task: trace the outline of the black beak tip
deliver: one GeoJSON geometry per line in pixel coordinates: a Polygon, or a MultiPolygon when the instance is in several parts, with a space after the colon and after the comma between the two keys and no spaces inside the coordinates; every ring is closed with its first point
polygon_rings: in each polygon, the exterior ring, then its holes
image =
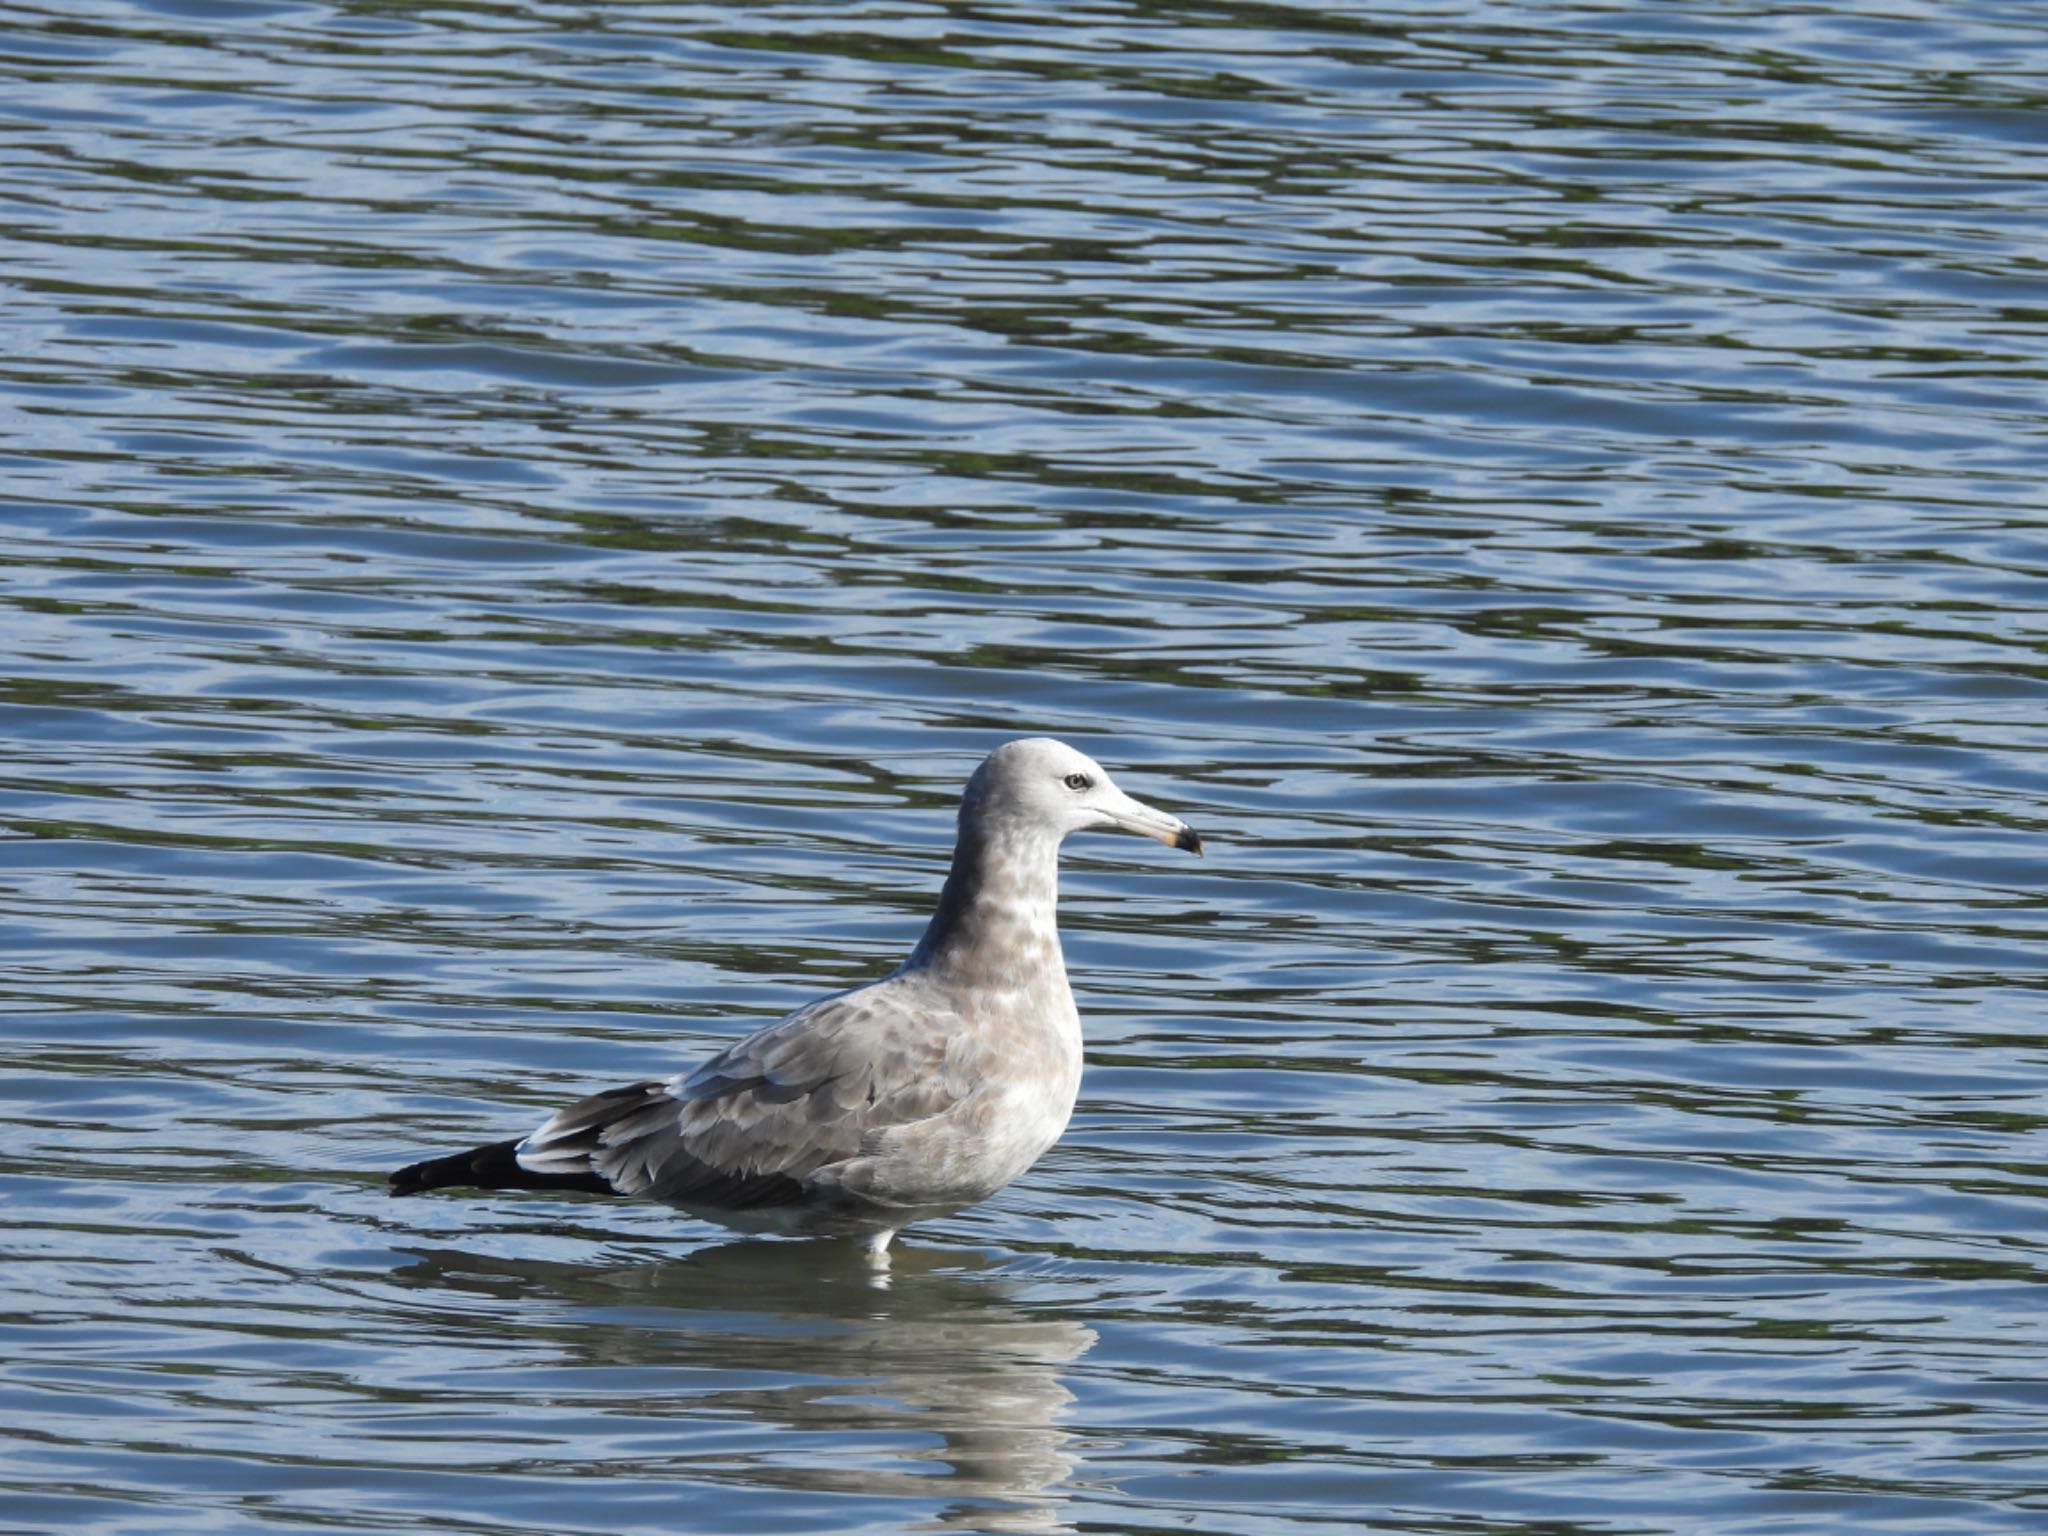
{"type": "Polygon", "coordinates": [[[1182,827],[1175,837],[1174,846],[1178,849],[1190,852],[1198,856],[1203,856],[1204,846],[1201,836],[1191,828],[1182,827]]]}

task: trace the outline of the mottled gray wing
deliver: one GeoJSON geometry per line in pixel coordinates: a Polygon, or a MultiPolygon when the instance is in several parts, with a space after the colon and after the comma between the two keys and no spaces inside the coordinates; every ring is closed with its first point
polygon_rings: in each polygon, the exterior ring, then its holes
{"type": "Polygon", "coordinates": [[[566,1107],[527,1138],[516,1153],[522,1167],[541,1173],[596,1172],[621,1193],[699,1209],[745,1210],[803,1203],[849,1161],[874,1151],[883,1132],[942,1114],[971,1092],[976,1078],[961,1021],[928,988],[891,979],[821,1000],[720,1052],[687,1076],[610,1090],[566,1107]]]}

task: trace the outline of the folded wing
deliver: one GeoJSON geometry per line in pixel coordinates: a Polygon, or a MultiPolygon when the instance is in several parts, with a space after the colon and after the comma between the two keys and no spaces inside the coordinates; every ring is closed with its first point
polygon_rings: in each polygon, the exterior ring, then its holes
{"type": "Polygon", "coordinates": [[[941,1002],[890,980],[821,1000],[724,1050],[684,1077],[609,1090],[565,1107],[518,1145],[518,1165],[536,1175],[597,1175],[618,1193],[654,1199],[688,1209],[745,1212],[813,1204],[838,1189],[866,1199],[876,1196],[863,1168],[885,1153],[892,1133],[946,1114],[973,1092],[977,1078],[973,1037],[941,1002]]]}

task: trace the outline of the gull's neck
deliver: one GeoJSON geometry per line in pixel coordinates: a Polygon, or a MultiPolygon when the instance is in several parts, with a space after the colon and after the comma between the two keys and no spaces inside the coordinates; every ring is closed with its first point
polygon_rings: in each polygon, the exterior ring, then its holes
{"type": "Polygon", "coordinates": [[[948,984],[1005,989],[1035,986],[1053,977],[1065,984],[1056,926],[1059,836],[1049,830],[1024,829],[1012,824],[990,824],[963,818],[949,874],[936,911],[904,968],[924,970],[948,984]]]}

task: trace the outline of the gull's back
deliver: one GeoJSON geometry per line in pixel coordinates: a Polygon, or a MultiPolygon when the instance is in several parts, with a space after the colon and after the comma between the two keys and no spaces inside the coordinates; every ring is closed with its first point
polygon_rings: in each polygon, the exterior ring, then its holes
{"type": "Polygon", "coordinates": [[[655,1200],[742,1230],[863,1235],[975,1203],[1009,1183],[1058,1138],[1071,1112],[1080,1072],[1078,1026],[1062,970],[1063,1018],[962,1004],[926,972],[907,968],[881,981],[820,1000],[719,1052],[690,1074],[592,1096],[559,1112],[518,1146],[518,1162],[539,1174],[594,1173],[616,1193],[655,1200]]]}

